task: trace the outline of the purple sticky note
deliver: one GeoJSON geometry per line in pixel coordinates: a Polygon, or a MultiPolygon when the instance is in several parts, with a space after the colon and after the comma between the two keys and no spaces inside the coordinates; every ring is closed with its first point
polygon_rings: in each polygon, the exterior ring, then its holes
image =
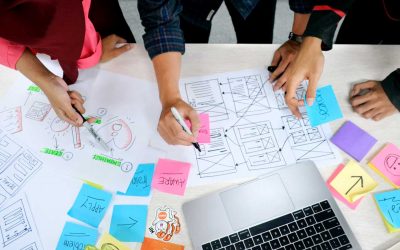
{"type": "Polygon", "coordinates": [[[361,161],[364,157],[374,145],[378,141],[370,135],[365,131],[350,121],[346,121],[342,126],[335,134],[330,140],[341,149],[358,161],[361,161]]]}

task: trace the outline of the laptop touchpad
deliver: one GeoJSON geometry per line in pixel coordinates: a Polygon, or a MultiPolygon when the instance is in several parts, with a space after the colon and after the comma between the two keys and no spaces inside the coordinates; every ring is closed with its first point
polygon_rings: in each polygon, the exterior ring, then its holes
{"type": "Polygon", "coordinates": [[[267,221],[277,216],[286,214],[294,210],[294,206],[290,197],[279,175],[276,174],[271,176],[240,185],[240,186],[220,193],[221,198],[230,222],[233,230],[238,230],[255,225],[255,224],[267,221]]]}

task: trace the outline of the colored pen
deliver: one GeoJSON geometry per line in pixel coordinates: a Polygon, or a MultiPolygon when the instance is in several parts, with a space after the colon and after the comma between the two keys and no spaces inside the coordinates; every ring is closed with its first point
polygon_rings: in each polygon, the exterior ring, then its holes
{"type": "MultiPolygon", "coordinates": [[[[183,118],[175,107],[172,107],[171,110],[172,113],[177,122],[181,125],[182,129],[188,134],[192,136],[194,136],[193,135],[190,129],[186,124],[183,118]]],[[[198,142],[193,142],[195,143],[192,143],[195,148],[200,152],[201,152],[200,146],[199,146],[198,142]]]]}
{"type": "Polygon", "coordinates": [[[94,129],[93,127],[88,121],[79,111],[74,105],[72,105],[74,109],[80,116],[83,120],[83,124],[82,124],[92,135],[99,144],[107,151],[111,151],[111,149],[107,144],[94,129]]]}

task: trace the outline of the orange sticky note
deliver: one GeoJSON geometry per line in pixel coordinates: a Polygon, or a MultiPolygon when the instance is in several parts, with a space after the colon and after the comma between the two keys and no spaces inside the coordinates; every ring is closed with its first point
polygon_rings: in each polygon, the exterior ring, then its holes
{"type": "MultiPolygon", "coordinates": [[[[206,113],[200,113],[199,116],[201,127],[200,127],[197,139],[197,142],[200,143],[204,144],[205,143],[210,143],[210,126],[209,115],[206,113]]],[[[185,121],[189,128],[191,128],[191,124],[189,120],[185,120],[185,121]]]]}
{"type": "Polygon", "coordinates": [[[141,250],[153,250],[157,249],[168,250],[184,250],[184,246],[182,245],[166,242],[145,237],[141,247],[141,250]]]}

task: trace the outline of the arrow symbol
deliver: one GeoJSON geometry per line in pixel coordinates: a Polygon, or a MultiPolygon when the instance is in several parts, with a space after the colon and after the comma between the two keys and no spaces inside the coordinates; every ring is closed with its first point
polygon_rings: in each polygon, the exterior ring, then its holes
{"type": "Polygon", "coordinates": [[[361,176],[351,176],[351,178],[357,178],[357,180],[350,188],[345,194],[346,196],[360,181],[361,183],[361,188],[363,188],[364,187],[363,182],[363,177],[361,176]]]}
{"type": "Polygon", "coordinates": [[[55,148],[58,149],[58,142],[56,137],[54,135],[53,137],[55,141],[55,148]]]}
{"type": "Polygon", "coordinates": [[[116,225],[120,226],[128,226],[128,228],[132,228],[133,226],[137,224],[138,221],[134,219],[131,217],[128,218],[133,221],[131,223],[119,224],[116,225]]]}

